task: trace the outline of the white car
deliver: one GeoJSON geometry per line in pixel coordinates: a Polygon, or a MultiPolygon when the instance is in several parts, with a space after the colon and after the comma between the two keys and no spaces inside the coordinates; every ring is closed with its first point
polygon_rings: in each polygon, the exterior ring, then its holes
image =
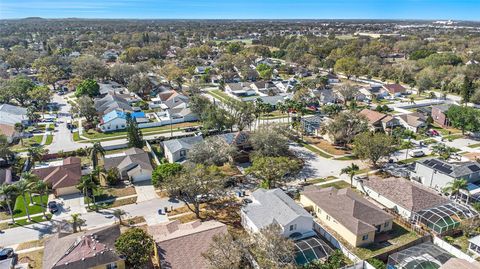
{"type": "Polygon", "coordinates": [[[422,150],[414,150],[410,151],[409,155],[412,157],[421,157],[425,155],[424,151],[422,150]]]}

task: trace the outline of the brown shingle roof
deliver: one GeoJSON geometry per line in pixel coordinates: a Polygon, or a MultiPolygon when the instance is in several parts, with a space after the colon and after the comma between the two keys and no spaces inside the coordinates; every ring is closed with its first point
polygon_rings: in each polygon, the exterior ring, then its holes
{"type": "Polygon", "coordinates": [[[410,126],[414,127],[418,127],[425,123],[426,121],[425,117],[422,114],[418,113],[410,113],[408,114],[404,114],[397,116],[400,118],[404,121],[410,126]]]}
{"type": "Polygon", "coordinates": [[[376,230],[375,226],[382,224],[393,219],[391,215],[376,206],[350,189],[347,188],[339,190],[333,187],[325,188],[321,188],[313,185],[305,188],[305,190],[302,194],[313,202],[342,225],[355,234],[361,235],[376,230]]]}
{"type": "Polygon", "coordinates": [[[59,166],[54,166],[43,168],[38,168],[33,170],[32,172],[37,175],[46,183],[52,186],[53,189],[75,186],[80,182],[81,174],[81,159],[76,157],[70,157],[63,160],[63,164],[59,166]]]}
{"type": "Polygon", "coordinates": [[[386,117],[387,117],[387,115],[376,111],[367,109],[364,109],[359,112],[359,113],[367,118],[369,124],[374,124],[386,117]]]}
{"type": "Polygon", "coordinates": [[[413,212],[417,212],[422,210],[427,209],[440,205],[448,203],[449,200],[439,195],[433,191],[417,183],[401,178],[395,178],[370,178],[369,180],[365,180],[363,184],[391,201],[408,210],[413,212]]]}
{"type": "Polygon", "coordinates": [[[62,236],[63,234],[58,233],[46,240],[43,259],[43,269],[78,269],[89,268],[121,260],[119,256],[115,251],[114,245],[115,241],[120,235],[120,230],[118,225],[62,236]]]}
{"type": "Polygon", "coordinates": [[[399,84],[385,84],[384,87],[386,89],[391,93],[393,94],[400,93],[404,93],[406,89],[401,85],[399,84]]]}
{"type": "Polygon", "coordinates": [[[216,221],[210,221],[202,222],[198,221],[182,224],[177,220],[148,227],[148,233],[152,235],[158,246],[159,254],[161,258],[162,268],[166,269],[170,268],[175,269],[199,269],[208,268],[208,264],[201,254],[207,251],[211,244],[214,236],[227,233],[226,225],[216,221]]]}
{"type": "Polygon", "coordinates": [[[449,260],[438,269],[479,269],[480,267],[480,263],[478,262],[470,262],[466,260],[457,258],[452,258],[449,260]]]}
{"type": "Polygon", "coordinates": [[[13,125],[6,124],[0,123],[0,134],[2,134],[8,137],[13,137],[16,132],[15,130],[15,126],[13,125]]]}

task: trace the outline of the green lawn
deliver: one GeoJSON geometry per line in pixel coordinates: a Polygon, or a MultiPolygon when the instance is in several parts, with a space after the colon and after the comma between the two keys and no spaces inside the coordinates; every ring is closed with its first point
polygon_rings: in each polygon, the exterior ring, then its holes
{"type": "Polygon", "coordinates": [[[477,148],[480,147],[480,143],[476,143],[478,144],[472,144],[467,147],[473,148],[477,148]]]}
{"type": "Polygon", "coordinates": [[[444,136],[444,138],[450,141],[456,140],[457,139],[464,138],[464,135],[460,134],[454,134],[450,135],[444,136]]]}
{"type": "MultiPolygon", "coordinates": [[[[14,208],[14,217],[21,217],[26,216],[25,208],[23,199],[21,195],[19,195],[16,200],[14,208]]],[[[41,203],[40,196],[33,196],[33,200],[34,204],[30,206],[31,205],[28,206],[29,214],[31,215],[35,214],[42,213],[43,209],[40,205],[41,203]]],[[[48,196],[44,195],[42,198],[44,206],[46,206],[48,201],[48,196]]],[[[28,194],[24,195],[28,204],[30,200],[30,199],[28,194]]]]}
{"type": "Polygon", "coordinates": [[[339,182],[335,182],[319,185],[322,188],[334,187],[338,189],[349,188],[350,186],[350,184],[344,181],[337,181],[339,182]]]}
{"type": "Polygon", "coordinates": [[[46,213],[47,219],[45,219],[44,220],[43,215],[39,216],[31,217],[32,221],[28,223],[28,219],[25,219],[15,220],[15,224],[13,225],[7,222],[0,223],[0,230],[5,230],[11,228],[15,228],[21,226],[37,223],[43,222],[51,219],[52,214],[48,213],[46,213]]]}
{"type": "Polygon", "coordinates": [[[212,96],[217,98],[221,100],[223,102],[237,102],[239,101],[235,99],[224,92],[225,91],[219,90],[210,90],[212,91],[208,91],[208,94],[212,95],[212,96]]]}
{"type": "Polygon", "coordinates": [[[353,155],[348,155],[346,156],[340,157],[333,159],[336,160],[340,160],[344,161],[353,160],[358,160],[358,157],[357,157],[353,155]]]}
{"type": "Polygon", "coordinates": [[[78,130],[77,132],[73,132],[72,136],[73,134],[73,140],[76,141],[80,141],[81,140],[78,130]]]}
{"type": "Polygon", "coordinates": [[[46,140],[45,145],[50,145],[52,143],[53,139],[53,135],[49,134],[49,136],[48,134],[46,140]]]}
{"type": "Polygon", "coordinates": [[[36,135],[32,137],[31,140],[33,143],[37,143],[39,144],[41,143],[43,139],[43,135],[36,135]]]}
{"type": "Polygon", "coordinates": [[[402,160],[397,163],[403,164],[407,164],[412,163],[425,158],[429,157],[431,155],[427,155],[420,157],[416,157],[410,158],[403,160],[402,160]]]}
{"type": "MultiPolygon", "coordinates": [[[[173,124],[172,126],[168,125],[159,127],[145,128],[141,129],[142,133],[145,135],[153,134],[157,132],[168,132],[172,129],[173,131],[177,131],[189,127],[198,126],[201,124],[198,122],[185,122],[183,123],[173,124]]],[[[105,133],[97,132],[93,130],[89,130],[88,132],[84,132],[82,135],[90,139],[97,139],[114,138],[118,137],[119,138],[125,137],[127,133],[126,131],[118,131],[105,133]]]]}

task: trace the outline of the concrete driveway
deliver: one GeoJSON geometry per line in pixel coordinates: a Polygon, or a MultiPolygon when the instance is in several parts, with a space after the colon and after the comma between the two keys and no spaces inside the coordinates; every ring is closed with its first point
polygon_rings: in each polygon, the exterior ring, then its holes
{"type": "Polygon", "coordinates": [[[158,198],[158,197],[152,184],[150,180],[146,180],[148,181],[139,182],[134,184],[135,190],[137,194],[137,203],[147,201],[158,198]]]}
{"type": "Polygon", "coordinates": [[[61,196],[54,199],[59,205],[59,210],[58,212],[54,214],[53,218],[56,219],[62,219],[66,217],[68,217],[72,214],[76,213],[81,214],[87,213],[87,209],[85,207],[84,197],[82,194],[78,193],[79,194],[74,194],[61,196]]]}

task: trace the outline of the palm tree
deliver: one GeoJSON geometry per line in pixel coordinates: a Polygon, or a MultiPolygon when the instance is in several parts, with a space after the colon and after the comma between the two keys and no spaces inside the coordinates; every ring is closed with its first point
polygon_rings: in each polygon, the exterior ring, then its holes
{"type": "MultiPolygon", "coordinates": [[[[40,181],[40,178],[35,174],[29,172],[25,172],[22,176],[22,179],[28,182],[29,186],[32,187],[39,181],[40,181]]],[[[32,196],[32,192],[29,192],[29,195],[30,203],[29,203],[31,206],[34,202],[32,196]]]]}
{"type": "Polygon", "coordinates": [[[0,194],[4,196],[5,197],[5,201],[7,205],[12,221],[12,224],[15,223],[14,215],[13,213],[12,206],[13,198],[17,196],[18,190],[14,184],[2,184],[4,185],[0,185],[0,194]]]}
{"type": "MultiPolygon", "coordinates": [[[[89,197],[90,195],[91,194],[94,205],[95,205],[95,197],[94,192],[99,188],[96,184],[93,179],[93,174],[89,175],[91,176],[86,176],[81,178],[80,183],[76,186],[84,195],[85,196],[89,197]]],[[[87,205],[90,209],[90,201],[91,200],[87,199],[87,205]]]]}
{"type": "Polygon", "coordinates": [[[355,175],[359,170],[359,166],[354,163],[351,163],[351,165],[342,169],[341,172],[341,174],[345,174],[349,175],[351,184],[351,187],[353,187],[353,178],[355,175]]]}
{"type": "Polygon", "coordinates": [[[27,154],[30,160],[32,166],[36,163],[34,162],[41,161],[43,157],[43,156],[46,152],[46,150],[42,147],[44,146],[41,146],[37,147],[32,147],[28,148],[28,152],[27,154]]]}
{"type": "Polygon", "coordinates": [[[103,147],[101,146],[100,142],[95,142],[89,150],[90,160],[92,161],[92,165],[94,169],[97,167],[98,163],[98,157],[99,153],[102,157],[105,155],[105,151],[103,147]]]}
{"type": "Polygon", "coordinates": [[[23,135],[24,127],[22,123],[15,123],[14,128],[17,133],[18,133],[20,138],[20,143],[22,147],[23,145],[23,135]]]}
{"type": "Polygon", "coordinates": [[[71,218],[70,222],[72,225],[73,232],[76,233],[78,228],[79,231],[81,231],[81,227],[85,222],[85,220],[81,218],[80,219],[81,215],[82,214],[77,213],[71,214],[72,220],[71,218]]]}
{"type": "Polygon", "coordinates": [[[127,214],[124,210],[120,209],[115,209],[112,213],[113,216],[119,220],[120,225],[122,225],[122,217],[126,215],[127,214]]]}
{"type": "Polygon", "coordinates": [[[36,181],[33,186],[32,185],[34,191],[37,192],[40,196],[40,204],[42,208],[43,218],[46,219],[47,219],[46,212],[46,206],[44,206],[43,199],[44,195],[47,195],[48,197],[48,186],[44,181],[38,180],[40,181],[36,181]]]}
{"type": "Polygon", "coordinates": [[[2,158],[6,160],[12,160],[14,156],[14,153],[11,151],[10,146],[10,142],[9,144],[7,138],[5,135],[1,134],[0,135],[0,158],[2,158]]]}
{"type": "MultiPolygon", "coordinates": [[[[283,114],[287,113],[288,112],[288,108],[284,102],[280,102],[276,104],[276,108],[283,114]]],[[[283,123],[283,118],[282,121],[283,123]]]]}
{"type": "Polygon", "coordinates": [[[444,187],[443,192],[448,193],[450,193],[450,197],[451,196],[455,195],[456,199],[458,198],[458,194],[459,194],[461,190],[466,190],[468,185],[468,184],[467,180],[462,178],[463,179],[456,179],[452,182],[449,182],[445,188],[444,187]]]}
{"type": "Polygon", "coordinates": [[[409,138],[409,140],[404,142],[402,146],[406,149],[406,152],[405,159],[408,159],[408,156],[409,150],[413,148],[414,146],[412,142],[410,140],[409,138]]]}
{"type": "Polygon", "coordinates": [[[22,179],[14,184],[17,186],[18,192],[22,197],[24,203],[25,209],[26,214],[29,221],[31,221],[31,218],[29,213],[28,206],[29,206],[26,199],[26,194],[32,190],[30,182],[25,181],[27,180],[22,179]]]}

